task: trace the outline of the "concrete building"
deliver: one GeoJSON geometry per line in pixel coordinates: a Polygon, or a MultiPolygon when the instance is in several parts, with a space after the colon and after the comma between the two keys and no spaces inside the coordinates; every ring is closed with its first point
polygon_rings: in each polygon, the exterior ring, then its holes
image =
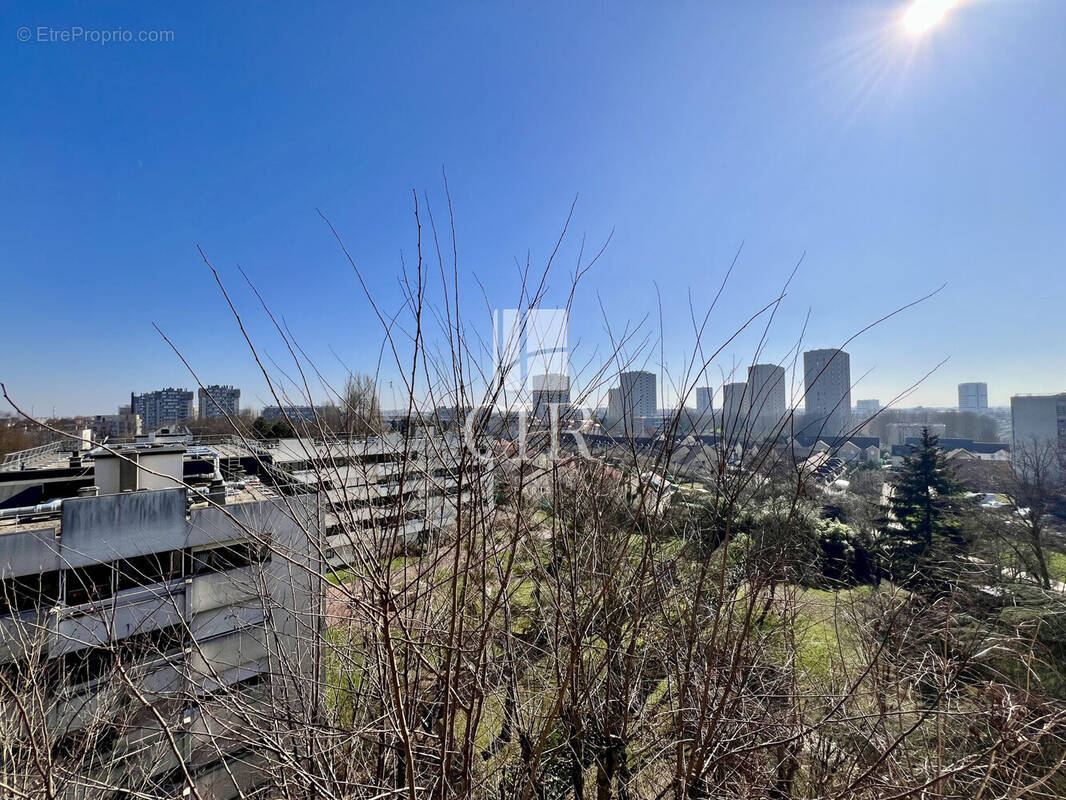
{"type": "Polygon", "coordinates": [[[886,425],[887,445],[904,445],[909,438],[919,438],[923,429],[928,429],[931,434],[940,437],[945,436],[947,429],[946,423],[920,423],[896,422],[886,425]]]}
{"type": "Polygon", "coordinates": [[[437,534],[459,517],[484,519],[495,499],[494,472],[466,454],[461,481],[458,472],[464,444],[456,435],[438,435],[427,429],[426,435],[320,440],[284,439],[266,444],[236,438],[200,445],[167,435],[146,436],[115,454],[99,449],[86,453],[55,450],[40,468],[0,471],[0,675],[17,684],[39,674],[49,675],[50,737],[45,749],[64,754],[49,770],[80,788],[60,796],[78,800],[100,797],[102,785],[134,797],[198,796],[211,800],[251,795],[263,777],[261,743],[286,741],[285,726],[313,726],[312,709],[300,702],[312,681],[320,686],[321,662],[313,659],[323,622],[322,558],[333,568],[353,564],[369,545],[390,551],[437,534]]]}
{"type": "Polygon", "coordinates": [[[709,420],[713,414],[713,399],[714,391],[712,387],[696,387],[696,410],[699,418],[709,420]]]}
{"type": "Polygon", "coordinates": [[[47,762],[50,784],[65,798],[198,796],[211,800],[249,795],[265,778],[260,768],[272,758],[261,746],[311,721],[295,698],[296,688],[320,677],[313,649],[323,621],[324,587],[317,559],[321,519],[311,498],[281,498],[258,481],[224,482],[216,463],[178,444],[123,447],[117,455],[96,449],[77,467],[62,465],[3,475],[21,487],[10,499],[35,491],[43,503],[0,510],[0,669],[11,692],[31,691],[45,713],[32,741],[17,723],[3,729],[9,749],[4,781],[34,781],[35,770],[19,759],[47,762]],[[190,491],[183,483],[201,483],[190,491]]]}
{"type": "Polygon", "coordinates": [[[143,430],[153,430],[167,424],[194,417],[193,391],[169,387],[164,389],[157,390],[141,394],[131,394],[131,413],[141,415],[143,430]]]}
{"type": "Polygon", "coordinates": [[[748,427],[748,401],[747,384],[743,382],[726,383],[722,389],[721,427],[723,436],[726,440],[732,442],[743,438],[748,427]]]}
{"type": "Polygon", "coordinates": [[[619,376],[619,386],[624,414],[628,414],[638,418],[645,417],[654,417],[657,413],[656,377],[653,372],[643,371],[622,372],[619,376]]]}
{"type": "Polygon", "coordinates": [[[240,410],[240,389],[227,385],[213,385],[198,388],[199,415],[200,419],[211,418],[238,417],[240,410]]]}
{"type": "Polygon", "coordinates": [[[265,465],[263,479],[282,495],[312,493],[318,495],[325,510],[326,561],[334,568],[354,564],[355,550],[365,538],[394,541],[398,548],[428,539],[455,522],[460,510],[480,516],[486,514],[494,496],[494,477],[490,468],[467,456],[460,485],[459,468],[465,445],[459,436],[453,434],[437,435],[427,426],[420,434],[406,437],[400,434],[336,440],[282,439],[265,446],[235,440],[225,446],[212,445],[212,450],[228,458],[246,457],[249,445],[258,448],[259,461],[265,465]]]}
{"type": "Polygon", "coordinates": [[[1048,395],[1019,395],[1011,397],[1012,444],[1011,451],[1017,464],[1035,449],[1052,448],[1058,453],[1057,466],[1060,472],[1066,468],[1066,406],[1066,393],[1048,395]]]}
{"type": "Polygon", "coordinates": [[[656,378],[653,372],[642,371],[620,372],[618,387],[608,390],[608,411],[604,426],[615,435],[644,436],[647,425],[654,425],[654,419],[657,414],[656,378]]]}
{"type": "Polygon", "coordinates": [[[118,414],[108,415],[97,415],[93,417],[91,427],[93,440],[102,441],[107,439],[132,438],[142,433],[142,421],[140,415],[128,412],[129,406],[121,406],[118,414]],[[128,409],[124,414],[123,409],[128,409]]]}
{"type": "Polygon", "coordinates": [[[988,391],[986,383],[973,382],[969,383],[959,383],[958,388],[958,411],[963,412],[970,412],[980,414],[988,414],[988,391]]]}
{"type": "Polygon", "coordinates": [[[786,413],[786,392],[785,371],[783,367],[771,364],[756,364],[748,368],[748,396],[749,420],[753,436],[760,438],[770,435],[784,424],[786,413]]]}
{"type": "Polygon", "coordinates": [[[851,425],[851,393],[850,354],[838,349],[820,349],[804,352],[805,402],[805,431],[820,432],[827,436],[837,436],[847,432],[851,425]]]}
{"type": "Polygon", "coordinates": [[[858,399],[855,404],[854,415],[861,420],[866,420],[878,413],[881,409],[881,404],[879,399],[858,399]]]}
{"type": "Polygon", "coordinates": [[[550,419],[553,408],[557,408],[560,418],[567,414],[570,404],[570,378],[566,375],[554,374],[536,375],[530,377],[532,407],[530,412],[532,418],[546,421],[550,419]]]}
{"type": "Polygon", "coordinates": [[[283,420],[286,416],[294,422],[310,422],[314,420],[314,409],[310,406],[285,406],[284,409],[280,406],[275,405],[271,406],[266,406],[262,409],[261,416],[265,419],[271,421],[283,420]]]}
{"type": "Polygon", "coordinates": [[[621,390],[617,387],[608,389],[608,401],[606,415],[606,420],[609,424],[622,418],[622,407],[621,390]]]}

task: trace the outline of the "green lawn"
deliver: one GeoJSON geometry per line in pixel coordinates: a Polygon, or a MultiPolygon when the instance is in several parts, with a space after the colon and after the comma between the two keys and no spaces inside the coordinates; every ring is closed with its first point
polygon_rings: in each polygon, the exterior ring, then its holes
{"type": "Polygon", "coordinates": [[[1048,570],[1051,578],[1055,581],[1066,582],[1066,554],[1055,551],[1048,551],[1047,556],[1048,570]]]}

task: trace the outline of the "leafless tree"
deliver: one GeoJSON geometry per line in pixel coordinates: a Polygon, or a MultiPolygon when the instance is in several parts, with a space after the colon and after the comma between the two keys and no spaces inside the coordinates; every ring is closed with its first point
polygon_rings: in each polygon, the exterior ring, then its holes
{"type": "MultiPolygon", "coordinates": [[[[387,310],[367,292],[407,409],[388,453],[379,448],[378,376],[355,378],[336,388],[262,298],[261,309],[291,360],[270,366],[233,302],[234,320],[277,406],[311,405],[313,419],[288,419],[300,436],[290,469],[278,465],[240,419],[231,419],[233,442],[256,454],[273,509],[301,531],[300,547],[281,547],[272,536],[279,519],[238,520],[233,506],[217,507],[297,579],[321,581],[324,605],[284,603],[264,582],[244,577],[261,608],[271,680],[263,691],[217,689],[218,714],[197,741],[239,771],[247,765],[262,796],[285,798],[562,798],[608,800],[724,798],[1009,798],[1061,796],[1066,705],[1033,683],[1008,679],[1005,662],[1041,670],[1029,627],[977,619],[961,593],[928,599],[885,583],[824,591],[811,584],[822,554],[815,523],[828,498],[818,459],[795,458],[788,414],[757,436],[745,417],[707,441],[675,435],[684,422],[678,410],[655,440],[590,435],[588,451],[546,429],[512,436],[522,414],[494,377],[498,371],[459,277],[459,249],[451,213],[443,236],[427,207],[415,197],[416,252],[401,270],[402,304],[387,310]],[[296,639],[280,637],[283,612],[300,618],[296,639]],[[340,411],[343,425],[332,425],[330,407],[340,411]],[[440,409],[455,409],[459,420],[442,418],[440,409]]],[[[36,639],[45,628],[31,616],[24,619],[18,668],[2,672],[3,792],[16,799],[103,795],[112,790],[143,798],[169,796],[155,781],[165,761],[172,784],[207,798],[171,712],[203,701],[198,689],[150,696],[118,642],[100,653],[128,711],[100,706],[74,742],[51,723],[68,698],[48,687],[36,639]],[[96,744],[152,724],[163,733],[138,778],[96,744]],[[101,752],[104,770],[85,764],[101,752]]],[[[657,340],[655,332],[606,320],[612,352],[577,366],[575,406],[602,395],[620,372],[646,361],[657,340]]],[[[567,309],[600,254],[580,247],[562,295],[547,290],[567,241],[570,217],[544,265],[523,264],[515,309],[534,309],[551,298],[567,309]]],[[[683,404],[739,331],[713,329],[715,299],[705,313],[692,312],[695,354],[671,383],[683,404]]],[[[751,361],[760,360],[783,290],[741,326],[764,332],[751,361]]],[[[360,269],[334,230],[357,281],[365,287],[360,269]]],[[[192,651],[202,646],[189,629],[182,639],[192,651]]],[[[228,302],[226,282],[211,268],[228,302]]]]}
{"type": "Polygon", "coordinates": [[[1006,546],[1025,572],[1038,581],[1043,588],[1051,589],[1052,581],[1048,563],[1048,535],[1053,529],[1054,511],[1063,498],[1061,455],[1055,445],[1049,442],[1034,439],[1027,442],[1018,443],[1012,455],[1013,471],[1004,488],[1003,495],[1007,503],[1001,512],[991,514],[990,523],[983,526],[991,529],[997,540],[1006,546]]]}

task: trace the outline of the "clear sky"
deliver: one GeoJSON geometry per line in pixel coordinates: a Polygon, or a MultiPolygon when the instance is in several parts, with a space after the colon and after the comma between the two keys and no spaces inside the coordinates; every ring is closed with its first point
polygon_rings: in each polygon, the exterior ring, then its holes
{"type": "MultiPolygon", "coordinates": [[[[455,212],[463,290],[474,308],[514,306],[517,262],[545,260],[575,195],[579,196],[563,267],[547,298],[558,303],[583,235],[590,250],[614,231],[607,253],[586,278],[575,302],[571,335],[591,355],[605,341],[603,311],[617,329],[648,314],[657,326],[656,284],[663,300],[664,353],[677,362],[692,342],[687,299],[705,308],[739,247],[739,262],[707,334],[711,341],[770,299],[804,253],[766,351],[769,360],[783,359],[807,317],[806,346],[834,346],[883,313],[946,284],[941,294],[850,344],[856,397],[889,398],[948,357],[907,403],[953,405],[958,381],[986,380],[993,405],[1016,393],[1066,390],[1066,46],[1066,4],[1060,0],[964,0],[920,39],[901,31],[902,2],[158,3],[126,3],[6,2],[0,10],[0,188],[0,377],[18,402],[38,413],[111,413],[132,391],[195,383],[151,325],[170,335],[205,381],[240,385],[248,407],[270,402],[237,328],[196,249],[200,245],[234,291],[254,336],[270,334],[236,268],[241,264],[324,372],[375,371],[382,330],[317,209],[332,219],[382,305],[397,308],[400,259],[414,257],[413,188],[445,219],[442,167],[446,168],[455,212]],[[73,29],[172,31],[171,43],[47,41],[73,29]]],[[[752,342],[741,339],[724,356],[748,359],[752,342]]],[[[274,340],[264,350],[280,362],[283,350],[274,340]]]]}

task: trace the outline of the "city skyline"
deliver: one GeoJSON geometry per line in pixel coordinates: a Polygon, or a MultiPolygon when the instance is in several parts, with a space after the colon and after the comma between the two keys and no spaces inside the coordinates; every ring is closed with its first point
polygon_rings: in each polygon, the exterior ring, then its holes
{"type": "MultiPolygon", "coordinates": [[[[169,392],[182,392],[196,397],[196,402],[189,398],[190,418],[209,418],[222,416],[216,411],[203,412],[203,407],[214,405],[210,399],[210,393],[215,390],[226,390],[234,399],[237,408],[229,408],[228,413],[235,417],[245,412],[258,415],[266,409],[277,409],[277,405],[270,402],[251,404],[240,403],[241,387],[213,384],[200,388],[193,384],[191,388],[158,388],[139,394],[134,392],[131,398],[169,392]]],[[[766,364],[754,365],[761,367],[780,367],[785,373],[785,404],[790,412],[811,413],[809,388],[805,387],[806,371],[802,359],[795,366],[766,364]]],[[[566,381],[566,393],[575,392],[575,406],[592,410],[610,408],[609,392],[617,389],[618,375],[608,376],[610,385],[602,385],[599,391],[590,393],[578,383],[570,383],[570,375],[552,375],[534,376],[541,379],[553,378],[566,381]]],[[[717,383],[705,383],[692,386],[686,395],[684,407],[698,410],[703,408],[701,397],[707,391],[713,402],[720,402],[720,395],[735,386],[742,387],[747,385],[745,381],[736,382],[729,379],[741,373],[737,373],[717,383]]],[[[35,419],[88,417],[106,415],[130,413],[131,403],[120,404],[108,410],[61,412],[57,409],[48,409],[49,414],[32,406],[22,409],[35,419]]],[[[874,398],[881,409],[892,408],[902,410],[921,408],[968,411],[974,411],[959,402],[936,405],[913,402],[913,393],[889,405],[890,398],[874,398]]],[[[1062,394],[1054,391],[1047,392],[1011,391],[1003,404],[990,403],[984,413],[990,410],[1009,410],[1013,397],[1046,396],[1062,394]]],[[[861,413],[870,399],[857,398],[853,387],[848,393],[851,397],[851,402],[839,408],[861,413]]],[[[662,411],[678,408],[678,394],[667,391],[656,409],[662,411]]],[[[338,405],[338,397],[323,395],[313,398],[316,406],[338,405]]],[[[438,407],[427,398],[415,404],[416,410],[426,412],[438,407]]],[[[391,407],[386,403],[382,408],[388,412],[404,412],[405,406],[391,407]]],[[[662,386],[657,372],[645,370],[655,376],[656,394],[662,386]]],[[[807,356],[828,351],[822,350],[808,350],[802,355],[807,356]]],[[[958,388],[973,385],[987,386],[983,382],[979,384],[967,383],[958,384],[958,388]]],[[[170,416],[165,420],[169,423],[183,418],[170,416]]],[[[379,402],[382,398],[380,383],[377,387],[379,402]]],[[[296,402],[291,407],[309,408],[296,402]]],[[[476,390],[471,388],[471,399],[476,390]]],[[[539,389],[534,385],[534,393],[539,389]]]]}

